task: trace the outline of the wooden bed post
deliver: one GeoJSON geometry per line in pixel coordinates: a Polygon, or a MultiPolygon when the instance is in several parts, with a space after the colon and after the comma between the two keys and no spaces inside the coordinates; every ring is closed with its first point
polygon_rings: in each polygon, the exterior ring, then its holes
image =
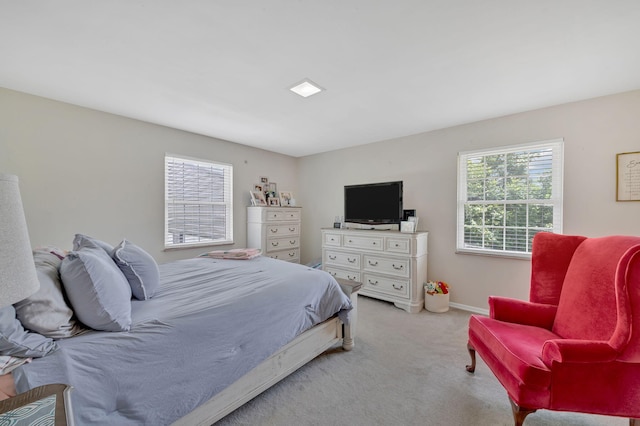
{"type": "Polygon", "coordinates": [[[336,280],[346,295],[349,296],[353,306],[353,308],[350,314],[350,325],[343,325],[343,343],[342,347],[346,352],[352,350],[355,344],[354,340],[356,335],[357,313],[357,293],[363,285],[360,282],[336,278],[336,280]]]}

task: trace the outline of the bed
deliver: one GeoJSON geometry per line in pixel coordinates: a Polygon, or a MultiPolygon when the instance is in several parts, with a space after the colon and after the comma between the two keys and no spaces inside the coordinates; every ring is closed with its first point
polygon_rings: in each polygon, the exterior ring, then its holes
{"type": "Polygon", "coordinates": [[[159,284],[152,297],[141,300],[130,298],[131,319],[128,331],[98,331],[86,328],[70,337],[55,340],[57,349],[18,367],[12,373],[17,392],[25,392],[45,384],[60,383],[72,385],[71,403],[75,424],[109,425],[172,424],[181,425],[212,424],[329,348],[342,342],[344,349],[349,350],[353,347],[355,320],[355,295],[324,271],[260,256],[249,260],[232,260],[201,257],[168,263],[158,267],[159,284]]]}

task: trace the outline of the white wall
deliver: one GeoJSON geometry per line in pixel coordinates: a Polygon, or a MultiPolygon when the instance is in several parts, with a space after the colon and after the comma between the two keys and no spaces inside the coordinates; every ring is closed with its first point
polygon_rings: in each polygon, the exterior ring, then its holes
{"type": "Polygon", "coordinates": [[[451,302],[486,309],[487,296],[493,294],[527,299],[528,295],[529,263],[522,260],[455,254],[456,230],[456,182],[457,152],[462,151],[561,138],[565,139],[564,192],[564,233],[597,236],[609,234],[625,234],[640,235],[640,202],[615,202],[616,153],[640,150],[640,90],[622,94],[548,108],[343,150],[300,158],[300,204],[308,207],[304,212],[302,262],[321,257],[320,227],[332,226],[334,216],[343,214],[343,186],[347,184],[400,180],[404,181],[404,208],[416,208],[422,228],[429,231],[429,279],[448,281],[452,286],[451,302]]]}
{"type": "Polygon", "coordinates": [[[18,174],[33,246],[47,244],[69,249],[74,233],[81,232],[115,243],[125,237],[144,247],[160,262],[197,255],[202,249],[163,252],[163,155],[168,152],[234,164],[235,210],[234,221],[235,247],[246,245],[246,206],[249,202],[248,191],[260,176],[267,176],[282,189],[291,190],[303,210],[302,263],[321,257],[320,227],[332,226],[334,216],[343,214],[343,185],[381,181],[404,180],[405,208],[416,208],[423,228],[429,231],[429,278],[448,281],[453,287],[452,302],[484,309],[490,293],[527,299],[529,264],[522,260],[455,254],[456,186],[456,156],[459,151],[559,138],[565,139],[564,233],[594,236],[618,233],[640,235],[640,202],[615,202],[615,153],[640,150],[640,91],[584,101],[298,159],[232,143],[40,98],[0,88],[0,172],[18,174]]]}
{"type": "Polygon", "coordinates": [[[164,209],[164,152],[234,164],[234,247],[246,247],[246,207],[249,203],[249,191],[260,176],[267,176],[281,188],[297,193],[297,159],[287,156],[66,104],[0,88],[0,171],[18,175],[32,246],[53,245],[69,250],[75,233],[84,233],[117,245],[125,237],[147,250],[160,262],[195,256],[205,249],[163,251],[164,209]]]}

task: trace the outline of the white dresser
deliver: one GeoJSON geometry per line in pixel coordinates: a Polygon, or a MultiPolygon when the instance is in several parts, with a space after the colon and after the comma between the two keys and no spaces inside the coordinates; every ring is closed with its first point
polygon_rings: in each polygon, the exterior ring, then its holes
{"type": "Polygon", "coordinates": [[[261,207],[249,206],[247,210],[247,248],[260,248],[264,256],[297,263],[300,261],[301,207],[261,207]]]}
{"type": "Polygon", "coordinates": [[[358,294],[393,302],[398,307],[412,313],[420,312],[424,305],[424,284],[427,280],[427,258],[428,232],[403,233],[396,231],[387,231],[322,228],[322,255],[323,269],[337,278],[360,282],[364,285],[358,294]]]}

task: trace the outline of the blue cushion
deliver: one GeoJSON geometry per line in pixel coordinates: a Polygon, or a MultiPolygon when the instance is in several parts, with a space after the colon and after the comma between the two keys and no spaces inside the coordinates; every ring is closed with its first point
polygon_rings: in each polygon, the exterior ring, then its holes
{"type": "Polygon", "coordinates": [[[131,323],[131,289],[124,275],[105,250],[89,239],[82,239],[78,245],[78,249],[69,253],[62,262],[60,269],[61,278],[67,295],[76,315],[81,322],[95,330],[110,331],[129,331],[131,323]]]}
{"type": "Polygon", "coordinates": [[[141,248],[125,239],[112,251],[112,257],[115,262],[128,280],[133,296],[140,300],[146,300],[152,297],[155,293],[159,286],[159,271],[158,266],[153,257],[141,248]]]}
{"type": "Polygon", "coordinates": [[[11,305],[0,308],[0,355],[10,355],[18,357],[42,357],[46,355],[57,348],[56,343],[50,338],[45,337],[40,334],[26,331],[16,317],[16,312],[13,306],[11,305]]]}
{"type": "Polygon", "coordinates": [[[111,244],[105,242],[95,238],[81,234],[76,234],[73,243],[73,250],[78,250],[82,247],[86,245],[94,245],[99,247],[103,249],[106,253],[110,255],[114,248],[111,244]]]}

